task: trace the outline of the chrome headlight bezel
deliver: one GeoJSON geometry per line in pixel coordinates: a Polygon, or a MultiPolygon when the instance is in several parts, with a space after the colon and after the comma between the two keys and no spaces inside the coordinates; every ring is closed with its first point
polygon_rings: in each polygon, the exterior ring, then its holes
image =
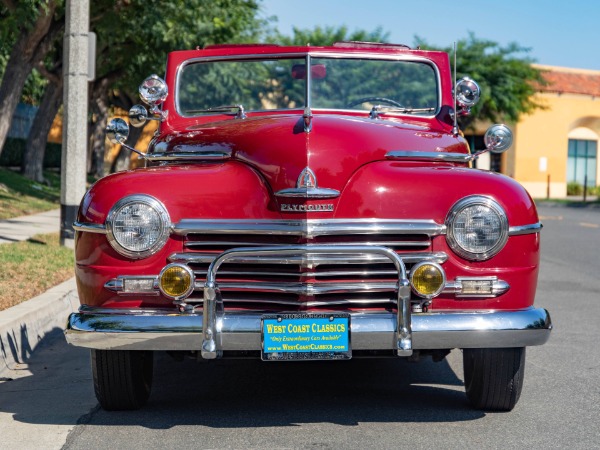
{"type": "Polygon", "coordinates": [[[170,217],[164,205],[158,200],[150,195],[142,194],[135,194],[123,198],[116,202],[110,210],[107,216],[106,222],[107,238],[111,246],[120,254],[132,259],[142,259],[157,253],[164,245],[169,237],[171,225],[170,217]],[[155,212],[160,223],[158,233],[153,242],[142,250],[135,250],[127,247],[124,243],[119,240],[115,226],[115,221],[120,213],[124,208],[137,204],[142,204],[155,212]]]}
{"type": "Polygon", "coordinates": [[[483,261],[491,258],[500,252],[507,242],[509,228],[507,216],[504,210],[496,201],[489,197],[483,196],[470,196],[462,199],[453,205],[448,214],[445,223],[447,230],[446,240],[451,249],[458,255],[468,260],[475,261],[483,261]],[[489,209],[498,219],[498,237],[495,243],[487,248],[483,251],[474,251],[473,249],[465,248],[456,237],[457,231],[455,227],[457,217],[467,209],[476,206],[483,207],[489,209]]]}

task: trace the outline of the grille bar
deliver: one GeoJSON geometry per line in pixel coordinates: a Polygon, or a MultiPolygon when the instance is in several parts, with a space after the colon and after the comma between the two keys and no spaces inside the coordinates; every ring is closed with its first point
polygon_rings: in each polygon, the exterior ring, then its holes
{"type": "MultiPolygon", "coordinates": [[[[334,254],[333,249],[331,254],[321,254],[315,253],[307,255],[292,255],[283,257],[279,255],[242,255],[229,258],[228,262],[243,264],[263,264],[267,263],[278,264],[292,264],[317,266],[324,264],[332,265],[389,263],[389,259],[375,254],[346,255],[338,254],[334,254]]],[[[210,264],[220,253],[200,252],[192,253],[175,253],[169,256],[169,262],[178,262],[186,264],[210,264]]],[[[447,254],[443,252],[415,252],[413,253],[397,253],[400,258],[407,264],[413,264],[421,261],[434,262],[441,264],[447,260],[447,254]]],[[[310,249],[309,245],[306,249],[310,249]]]]}
{"type": "MultiPolygon", "coordinates": [[[[224,298],[223,301],[226,306],[230,303],[240,304],[265,305],[270,305],[279,307],[284,306],[292,307],[295,309],[300,306],[302,308],[328,307],[337,306],[341,306],[362,308],[375,305],[380,306],[384,305],[397,306],[397,299],[393,296],[390,297],[370,298],[344,299],[336,299],[323,301],[318,299],[304,301],[273,299],[265,298],[258,301],[256,299],[240,297],[232,300],[224,298]]],[[[203,302],[203,298],[190,297],[186,299],[186,303],[193,304],[198,304],[203,302]]]]}
{"type": "MultiPolygon", "coordinates": [[[[217,247],[226,248],[248,246],[276,246],[279,244],[267,243],[258,243],[250,241],[243,242],[235,241],[214,241],[189,241],[184,244],[186,248],[211,247],[217,247]]],[[[426,248],[430,246],[430,241],[425,241],[398,240],[396,241],[387,241],[365,242],[361,241],[359,245],[385,246],[388,247],[415,247],[426,248]]],[[[334,243],[328,243],[328,245],[335,246],[343,246],[356,245],[356,242],[336,242],[334,243]]]]}
{"type": "Polygon", "coordinates": [[[324,220],[316,219],[294,220],[256,220],[250,219],[221,221],[209,219],[183,219],[172,226],[172,232],[177,235],[186,236],[190,234],[217,234],[226,235],[237,234],[278,235],[299,236],[306,239],[323,236],[357,234],[372,235],[409,234],[424,234],[431,237],[446,234],[446,226],[431,220],[419,220],[361,219],[354,220],[344,219],[330,219],[324,220]]]}
{"type": "MultiPolygon", "coordinates": [[[[259,282],[250,283],[220,282],[219,287],[223,292],[232,291],[241,292],[274,293],[291,294],[309,296],[328,294],[359,293],[396,291],[397,287],[397,283],[393,282],[371,282],[337,283],[322,283],[318,284],[310,283],[293,283],[279,282],[275,283],[259,282]]],[[[203,289],[205,282],[196,282],[194,290],[199,291],[203,289]]]]}

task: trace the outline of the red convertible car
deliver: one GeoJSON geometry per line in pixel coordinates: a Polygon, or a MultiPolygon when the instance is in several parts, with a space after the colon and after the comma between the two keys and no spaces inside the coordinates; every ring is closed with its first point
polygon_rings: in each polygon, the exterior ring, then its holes
{"type": "Polygon", "coordinates": [[[135,105],[129,113],[130,124],[137,127],[152,119],[161,123],[145,154],[127,146],[128,123],[116,118],[107,127],[108,138],[140,154],[146,167],[107,176],[93,185],[83,198],[75,225],[76,235],[76,273],[81,309],[69,317],[66,339],[73,345],[91,348],[95,393],[106,410],[135,409],[146,403],[151,390],[154,351],[165,351],[198,358],[257,357],[265,361],[322,360],[322,364],[363,356],[443,359],[453,348],[463,351],[465,392],[473,407],[486,410],[512,410],[519,398],[523,384],[526,346],[544,344],[552,327],[548,311],[533,306],[538,273],[541,226],[534,203],[524,188],[507,176],[472,168],[472,161],[483,151],[502,152],[511,146],[512,134],[505,125],[492,125],[485,136],[486,149],[474,152],[463,137],[456,120],[479,100],[477,83],[466,77],[455,83],[448,54],[387,44],[344,42],[329,47],[258,45],[211,46],[201,50],[177,51],[168,55],[165,80],[153,74],[140,85],[140,96],[147,106],[135,105]]]}

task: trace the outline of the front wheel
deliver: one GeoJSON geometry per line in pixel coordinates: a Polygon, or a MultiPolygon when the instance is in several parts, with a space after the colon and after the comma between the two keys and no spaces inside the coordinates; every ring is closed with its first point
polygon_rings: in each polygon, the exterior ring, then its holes
{"type": "Polygon", "coordinates": [[[522,390],[525,364],[525,348],[487,348],[483,349],[463,349],[463,361],[466,395],[471,405],[478,409],[490,411],[511,411],[518,401],[522,390]]]}
{"type": "Polygon", "coordinates": [[[92,370],[95,394],[102,408],[106,410],[137,410],[145,404],[150,394],[153,374],[153,352],[149,351],[96,350],[91,350],[92,370]]]}

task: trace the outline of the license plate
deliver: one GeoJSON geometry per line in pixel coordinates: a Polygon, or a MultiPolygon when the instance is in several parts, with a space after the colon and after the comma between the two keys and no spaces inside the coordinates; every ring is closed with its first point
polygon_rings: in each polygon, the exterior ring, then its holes
{"type": "Polygon", "coordinates": [[[345,313],[325,313],[317,314],[284,313],[278,314],[264,315],[261,320],[262,338],[262,360],[318,360],[351,359],[350,326],[350,315],[345,313]]]}

